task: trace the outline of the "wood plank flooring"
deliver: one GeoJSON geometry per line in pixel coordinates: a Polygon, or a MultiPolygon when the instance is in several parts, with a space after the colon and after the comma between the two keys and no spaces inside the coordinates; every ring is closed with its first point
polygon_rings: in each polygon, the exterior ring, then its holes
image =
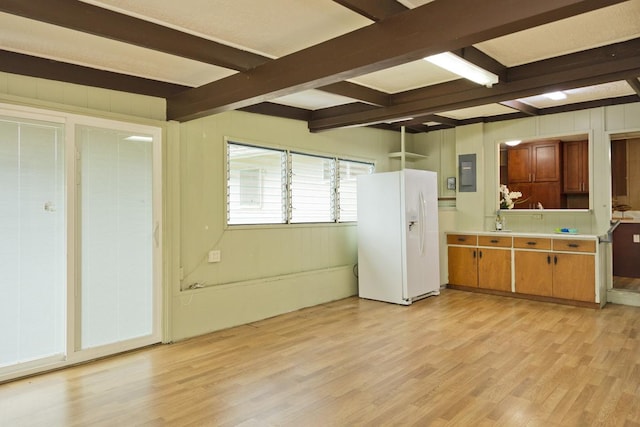
{"type": "Polygon", "coordinates": [[[404,307],[352,297],[170,345],[157,346],[76,367],[0,385],[0,426],[375,426],[398,425],[433,426],[640,426],[640,308],[610,304],[599,310],[444,289],[441,295],[404,307]]]}
{"type": "Polygon", "coordinates": [[[613,288],[618,289],[623,289],[631,291],[640,292],[640,278],[623,277],[617,276],[613,276],[613,288]]]}

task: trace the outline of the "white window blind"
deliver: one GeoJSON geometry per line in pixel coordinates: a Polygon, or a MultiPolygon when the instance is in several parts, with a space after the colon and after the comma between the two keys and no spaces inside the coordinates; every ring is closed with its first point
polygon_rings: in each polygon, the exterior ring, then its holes
{"type": "Polygon", "coordinates": [[[334,190],[335,186],[335,159],[296,153],[291,153],[291,221],[295,223],[324,222],[330,222],[335,220],[334,190]]]}
{"type": "Polygon", "coordinates": [[[153,158],[153,138],[147,135],[139,136],[117,130],[79,126],[77,132],[78,143],[81,154],[81,318],[81,348],[86,349],[151,335],[153,331],[153,158]]]}
{"type": "Polygon", "coordinates": [[[339,159],[338,162],[338,204],[339,222],[357,221],[357,176],[361,175],[373,173],[373,164],[339,159]]]}
{"type": "Polygon", "coordinates": [[[56,356],[61,358],[65,351],[65,311],[66,259],[63,130],[62,125],[25,121],[0,117],[0,326],[0,367],[15,365],[56,356]]]}
{"type": "Polygon", "coordinates": [[[227,143],[228,164],[227,169],[227,224],[257,224],[280,223],[286,222],[286,153],[281,150],[269,149],[234,143],[227,143]]]}
{"type": "Polygon", "coordinates": [[[266,148],[227,141],[227,221],[228,225],[249,224],[301,223],[320,223],[357,221],[356,205],[356,179],[358,175],[372,173],[374,168],[372,163],[354,161],[285,150],[266,148]]]}

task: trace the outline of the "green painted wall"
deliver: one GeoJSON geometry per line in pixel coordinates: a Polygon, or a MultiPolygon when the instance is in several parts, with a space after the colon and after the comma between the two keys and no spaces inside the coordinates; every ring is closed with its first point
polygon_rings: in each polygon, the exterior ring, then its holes
{"type": "MultiPolygon", "coordinates": [[[[225,228],[225,176],[224,137],[246,142],[374,161],[378,172],[399,169],[399,161],[387,158],[387,153],[400,150],[400,133],[366,128],[354,128],[310,134],[303,122],[239,112],[229,112],[180,124],[165,121],[165,101],[160,99],[0,73],[0,101],[154,125],[163,128],[163,188],[165,212],[164,249],[164,282],[165,340],[177,340],[356,294],[358,286],[352,269],[356,261],[356,229],[354,225],[264,226],[225,228]],[[221,250],[221,263],[206,263],[207,252],[213,249],[221,250]],[[205,288],[181,292],[181,287],[196,282],[206,284],[205,288]]],[[[578,227],[581,232],[600,234],[608,229],[610,207],[609,184],[609,132],[640,131],[640,102],[568,113],[469,126],[417,135],[406,135],[406,150],[428,156],[406,166],[438,171],[440,197],[457,196],[457,200],[440,210],[441,245],[441,283],[447,282],[444,230],[491,230],[497,202],[496,143],[513,138],[529,139],[583,131],[592,133],[591,163],[593,190],[593,210],[588,212],[545,212],[541,220],[528,213],[509,212],[508,226],[517,231],[546,232],[560,226],[578,227]],[[457,176],[457,155],[476,152],[478,161],[478,193],[459,194],[446,188],[446,176],[457,176]]]]}
{"type": "Polygon", "coordinates": [[[384,171],[394,167],[393,160],[388,159],[387,153],[399,150],[400,133],[363,128],[356,128],[310,134],[304,122],[270,117],[241,112],[229,112],[177,125],[179,134],[177,139],[169,140],[168,173],[180,182],[169,187],[170,209],[178,213],[171,221],[170,228],[178,231],[179,253],[171,257],[171,297],[172,339],[179,339],[239,324],[356,294],[357,282],[352,270],[357,262],[356,226],[352,224],[247,226],[226,227],[226,176],[225,137],[235,141],[376,162],[377,171],[384,171]],[[207,252],[218,249],[221,253],[221,263],[207,263],[207,252]],[[195,283],[204,284],[203,289],[183,290],[195,283]]]}

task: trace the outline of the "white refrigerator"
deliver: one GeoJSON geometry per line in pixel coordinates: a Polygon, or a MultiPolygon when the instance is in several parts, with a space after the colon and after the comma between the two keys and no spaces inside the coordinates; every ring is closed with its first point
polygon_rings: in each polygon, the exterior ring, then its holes
{"type": "Polygon", "coordinates": [[[417,300],[432,295],[439,295],[440,287],[437,191],[437,176],[435,172],[409,169],[398,171],[358,176],[357,189],[357,204],[358,222],[357,227],[358,249],[358,294],[363,298],[399,304],[408,305],[417,300]]]}

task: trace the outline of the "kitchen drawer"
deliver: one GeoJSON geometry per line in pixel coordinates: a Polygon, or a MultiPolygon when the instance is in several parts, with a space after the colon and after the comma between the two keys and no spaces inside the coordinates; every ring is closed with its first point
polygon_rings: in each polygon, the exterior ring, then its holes
{"type": "Polygon", "coordinates": [[[584,252],[595,253],[596,249],[595,241],[591,240],[567,239],[553,239],[553,250],[556,251],[584,252]]]}
{"type": "Polygon", "coordinates": [[[476,246],[477,244],[477,235],[459,234],[448,234],[447,237],[447,244],[461,245],[465,245],[476,246]]]}
{"type": "Polygon", "coordinates": [[[525,237],[515,237],[513,245],[516,248],[526,249],[547,250],[551,250],[551,239],[547,238],[525,237]]]}
{"type": "Polygon", "coordinates": [[[512,236],[478,236],[478,246],[501,247],[512,247],[512,236]]]}

